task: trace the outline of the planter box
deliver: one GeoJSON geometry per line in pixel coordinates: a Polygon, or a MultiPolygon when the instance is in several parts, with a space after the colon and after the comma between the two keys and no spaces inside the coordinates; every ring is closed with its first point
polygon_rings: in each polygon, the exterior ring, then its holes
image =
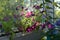
{"type": "MultiPolygon", "coordinates": [[[[39,40],[40,38],[43,34],[42,35],[41,31],[37,31],[39,32],[35,32],[29,33],[25,35],[24,35],[21,33],[16,33],[14,40],[39,40]]],[[[0,40],[9,40],[9,36],[3,36],[5,37],[0,37],[0,40]]]]}

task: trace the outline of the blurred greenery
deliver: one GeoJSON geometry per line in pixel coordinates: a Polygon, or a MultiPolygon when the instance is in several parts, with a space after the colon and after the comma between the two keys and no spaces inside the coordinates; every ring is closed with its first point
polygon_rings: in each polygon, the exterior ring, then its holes
{"type": "Polygon", "coordinates": [[[55,10],[55,16],[56,18],[60,18],[60,10],[55,10]]]}
{"type": "MultiPolygon", "coordinates": [[[[11,29],[16,26],[14,25],[15,23],[14,22],[15,19],[14,18],[13,14],[15,13],[15,14],[18,14],[16,10],[16,6],[18,6],[20,4],[20,5],[23,5],[21,4],[22,3],[21,0],[20,1],[16,0],[17,2],[15,2],[15,0],[0,0],[0,20],[2,22],[2,25],[5,33],[11,33],[11,37],[10,37],[10,40],[12,40],[14,34],[14,31],[11,29]],[[7,21],[4,21],[5,18],[7,20],[5,17],[9,17],[10,20],[7,21]],[[17,5],[18,4],[18,5],[17,5]]],[[[16,22],[18,21],[18,19],[16,19],[17,21],[16,22]]]]}

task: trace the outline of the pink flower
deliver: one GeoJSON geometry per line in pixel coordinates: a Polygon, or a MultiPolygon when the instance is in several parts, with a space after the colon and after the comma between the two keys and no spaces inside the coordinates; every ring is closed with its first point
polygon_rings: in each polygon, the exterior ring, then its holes
{"type": "Polygon", "coordinates": [[[27,32],[30,32],[30,29],[27,29],[27,32]]]}
{"type": "Polygon", "coordinates": [[[54,25],[50,24],[48,26],[49,29],[53,29],[54,27],[54,25]]]}
{"type": "Polygon", "coordinates": [[[33,26],[31,26],[31,30],[34,30],[36,28],[33,24],[33,26]]]}
{"type": "Polygon", "coordinates": [[[31,28],[29,26],[26,30],[27,32],[31,32],[31,28]]]}
{"type": "Polygon", "coordinates": [[[32,14],[32,12],[27,12],[26,15],[26,17],[30,17],[32,14]]]}

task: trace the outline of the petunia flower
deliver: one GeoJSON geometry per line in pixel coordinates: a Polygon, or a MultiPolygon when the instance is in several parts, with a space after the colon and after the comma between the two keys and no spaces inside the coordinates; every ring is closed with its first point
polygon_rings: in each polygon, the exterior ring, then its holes
{"type": "Polygon", "coordinates": [[[12,15],[14,16],[12,17],[17,18],[17,15],[15,14],[12,15]]]}
{"type": "Polygon", "coordinates": [[[33,31],[36,27],[36,23],[35,22],[32,26],[27,28],[26,31],[29,32],[33,31]]]}
{"type": "Polygon", "coordinates": [[[60,20],[57,20],[55,24],[58,26],[60,26],[60,20]]]}
{"type": "Polygon", "coordinates": [[[27,12],[26,15],[27,19],[28,18],[33,14],[31,12],[27,12]]]}
{"type": "Polygon", "coordinates": [[[17,14],[13,14],[14,19],[15,18],[19,18],[20,16],[17,14]]]}
{"type": "Polygon", "coordinates": [[[34,5],[33,8],[38,9],[40,9],[40,6],[36,5],[34,5]]]}
{"type": "Polygon", "coordinates": [[[54,25],[52,24],[48,24],[48,28],[50,29],[54,29],[54,25]]]}
{"type": "Polygon", "coordinates": [[[7,16],[2,19],[5,21],[9,21],[10,18],[7,16]]]}
{"type": "Polygon", "coordinates": [[[43,31],[44,27],[45,29],[46,24],[42,24],[41,26],[43,31]]]}
{"type": "Polygon", "coordinates": [[[33,25],[32,25],[31,28],[31,30],[33,30],[37,27],[33,25]]]}
{"type": "Polygon", "coordinates": [[[51,24],[49,21],[45,21],[45,23],[46,25],[51,24]]]}
{"type": "Polygon", "coordinates": [[[29,26],[26,30],[26,32],[31,32],[31,28],[29,26]]]}

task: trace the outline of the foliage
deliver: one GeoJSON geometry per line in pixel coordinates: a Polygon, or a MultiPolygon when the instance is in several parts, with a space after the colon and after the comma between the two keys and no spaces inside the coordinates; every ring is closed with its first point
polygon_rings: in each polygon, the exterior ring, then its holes
{"type": "MultiPolygon", "coordinates": [[[[30,9],[28,8],[27,7],[28,10],[25,10],[24,7],[25,7],[24,2],[23,0],[17,0],[17,2],[15,2],[15,0],[14,1],[13,3],[9,3],[13,1],[11,0],[12,1],[8,0],[0,0],[0,21],[2,22],[2,26],[4,30],[5,33],[11,33],[10,36],[10,40],[13,40],[14,34],[14,32],[12,28],[14,27],[18,27],[16,28],[21,27],[22,27],[23,31],[26,31],[24,32],[29,31],[30,32],[34,30],[39,29],[40,25],[40,22],[41,24],[43,19],[42,18],[43,15],[45,15],[44,12],[46,13],[46,10],[41,11],[40,9],[44,7],[42,7],[43,5],[43,3],[39,4],[41,5],[36,4],[38,5],[33,5],[33,8],[31,8],[35,10],[31,11],[32,10],[28,11],[30,9]],[[21,11],[23,12],[23,15],[19,15],[22,14],[21,11]],[[15,4],[16,4],[16,5],[15,6],[15,4]]],[[[53,5],[58,7],[58,5],[57,4],[53,2],[53,3],[49,0],[45,0],[44,4],[45,6],[46,2],[53,4],[53,5]]],[[[46,9],[50,9],[52,8],[46,5],[45,7],[46,9]]],[[[45,19],[50,19],[52,17],[48,16],[48,18],[46,17],[45,19]]],[[[45,22],[43,22],[43,23],[44,23],[45,22]]]]}

